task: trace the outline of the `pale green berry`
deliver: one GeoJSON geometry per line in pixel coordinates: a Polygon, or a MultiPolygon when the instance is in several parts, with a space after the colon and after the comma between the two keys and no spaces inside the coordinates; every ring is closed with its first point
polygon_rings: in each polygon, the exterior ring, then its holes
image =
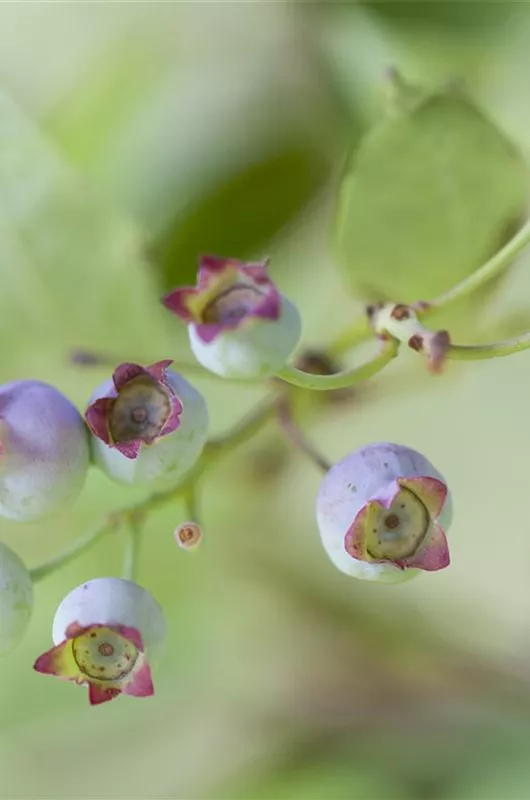
{"type": "Polygon", "coordinates": [[[331,560],[342,572],[358,578],[384,582],[399,582],[415,576],[421,571],[437,571],[449,565],[449,552],[445,533],[452,519],[451,498],[444,478],[425,457],[413,449],[390,443],[374,443],[353,452],[337,463],[327,472],[320,486],[316,507],[317,521],[323,545],[331,560]]]}
{"type": "Polygon", "coordinates": [[[199,457],[207,439],[209,419],[206,403],[201,393],[179,374],[169,369],[169,359],[144,368],[136,364],[122,364],[115,370],[112,380],[108,380],[95,391],[86,412],[86,419],[92,433],[91,442],[94,461],[109,477],[124,483],[156,486],[160,488],[175,482],[188,471],[199,457]]]}

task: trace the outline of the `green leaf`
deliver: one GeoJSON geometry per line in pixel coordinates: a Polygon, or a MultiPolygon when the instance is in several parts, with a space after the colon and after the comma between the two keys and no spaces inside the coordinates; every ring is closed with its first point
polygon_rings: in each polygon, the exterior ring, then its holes
{"type": "Polygon", "coordinates": [[[151,250],[152,259],[159,264],[165,288],[170,288],[177,283],[195,281],[198,254],[207,252],[244,259],[262,253],[276,235],[298,215],[323,184],[329,173],[329,166],[319,149],[305,142],[283,141],[280,147],[262,152],[256,159],[245,163],[223,180],[212,185],[199,200],[179,213],[154,243],[151,250]]]}
{"type": "Polygon", "coordinates": [[[364,0],[360,4],[388,23],[402,26],[409,30],[414,26],[424,28],[429,26],[438,32],[445,31],[468,40],[473,36],[495,33],[496,26],[506,23],[513,11],[513,6],[509,3],[494,3],[454,2],[419,2],[411,0],[364,0]]]}
{"type": "Polygon", "coordinates": [[[348,757],[339,758],[335,755],[316,763],[313,759],[304,763],[294,764],[283,771],[270,776],[259,785],[247,786],[240,792],[231,790],[226,796],[232,800],[308,800],[363,800],[397,800],[405,797],[401,787],[393,782],[391,777],[373,766],[362,764],[352,759],[348,753],[348,757]]]}
{"type": "Polygon", "coordinates": [[[0,335],[4,344],[9,343],[4,359],[30,356],[38,352],[39,362],[50,358],[63,360],[70,348],[79,347],[136,353],[146,347],[151,351],[165,341],[164,321],[154,282],[143,257],[144,244],[136,228],[64,161],[60,153],[6,94],[0,92],[0,260],[2,266],[2,292],[0,296],[0,335]]]}
{"type": "Polygon", "coordinates": [[[474,104],[461,88],[451,84],[422,99],[408,111],[396,109],[369,132],[356,152],[351,155],[342,183],[336,221],[338,259],[351,289],[371,299],[391,299],[407,302],[434,297],[468,275],[497,250],[523,215],[528,185],[528,176],[519,153],[501,132],[474,104]]]}
{"type": "Polygon", "coordinates": [[[46,127],[57,140],[72,161],[98,173],[105,179],[103,168],[107,167],[108,154],[112,147],[121,145],[120,138],[137,123],[137,119],[160,84],[168,68],[164,49],[148,48],[136,31],[116,40],[109,50],[100,54],[95,62],[77,80],[69,92],[46,119],[46,127]]]}
{"type": "Polygon", "coordinates": [[[528,768],[530,753],[528,743],[528,724],[524,721],[523,714],[517,715],[510,714],[504,707],[495,709],[495,720],[482,725],[482,732],[471,736],[465,748],[469,753],[464,763],[465,767],[461,773],[456,772],[448,793],[439,793],[440,800],[502,800],[526,800],[530,795],[530,774],[528,768]]]}

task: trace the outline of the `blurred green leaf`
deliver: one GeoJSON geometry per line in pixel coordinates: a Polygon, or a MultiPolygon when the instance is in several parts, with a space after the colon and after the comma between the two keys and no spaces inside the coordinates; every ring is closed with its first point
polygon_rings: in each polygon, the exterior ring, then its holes
{"type": "Polygon", "coordinates": [[[395,784],[388,775],[383,775],[375,766],[363,765],[350,754],[341,759],[334,755],[316,762],[312,760],[292,765],[275,775],[271,775],[260,784],[246,787],[239,792],[231,791],[229,795],[223,795],[230,800],[394,800],[405,797],[401,787],[395,784]]]}
{"type": "Polygon", "coordinates": [[[479,758],[471,756],[465,764],[465,768],[457,773],[450,790],[446,793],[440,793],[440,800],[526,800],[530,795],[530,772],[528,768],[530,753],[528,742],[528,721],[523,721],[514,715],[507,715],[501,711],[500,725],[476,737],[480,745],[479,758]]]}
{"type": "Polygon", "coordinates": [[[28,356],[28,335],[39,345],[39,360],[44,364],[46,358],[57,357],[57,346],[61,347],[61,361],[71,347],[106,348],[136,352],[148,345],[150,349],[165,341],[163,323],[154,283],[142,255],[143,242],[136,228],[102,196],[63,161],[60,153],[6,94],[0,94],[0,266],[2,278],[2,293],[0,299],[0,335],[4,343],[9,342],[8,353],[16,359],[18,347],[28,356]],[[24,332],[24,336],[13,336],[14,331],[24,332]]]}
{"type": "Polygon", "coordinates": [[[461,89],[452,85],[435,92],[419,103],[410,112],[402,111],[389,115],[373,128],[350,159],[342,184],[337,216],[337,242],[338,258],[350,287],[371,299],[393,299],[405,302],[431,298],[465,277],[496,251],[507,238],[523,214],[529,178],[520,155],[495,125],[487,119],[461,89]]]}
{"type": "Polygon", "coordinates": [[[160,265],[164,287],[169,288],[179,282],[194,282],[198,254],[206,252],[245,259],[263,252],[279,232],[292,222],[323,185],[329,173],[329,164],[317,148],[304,141],[287,141],[280,147],[263,153],[256,160],[246,163],[224,180],[211,186],[201,199],[179,213],[151,247],[152,259],[160,265]]]}
{"type": "Polygon", "coordinates": [[[409,0],[362,0],[361,4],[372,11],[383,20],[409,29],[414,26],[429,26],[439,31],[443,29],[456,36],[462,35],[467,38],[471,35],[476,35],[488,30],[494,32],[495,26],[506,22],[513,10],[513,6],[509,3],[500,3],[460,2],[460,0],[445,0],[445,2],[416,2],[409,0]]]}
{"type": "Polygon", "coordinates": [[[114,140],[118,141],[122,132],[131,126],[162,79],[167,66],[163,49],[147,48],[138,35],[132,35],[129,30],[129,37],[114,42],[111,50],[100,55],[95,64],[91,64],[84,74],[74,85],[46,121],[46,127],[56,138],[62,148],[74,162],[86,166],[97,165],[114,140]]]}

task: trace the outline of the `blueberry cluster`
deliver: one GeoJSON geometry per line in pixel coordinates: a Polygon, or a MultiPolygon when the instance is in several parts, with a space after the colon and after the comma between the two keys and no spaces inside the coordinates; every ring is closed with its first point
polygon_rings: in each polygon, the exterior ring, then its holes
{"type": "MultiPolygon", "coordinates": [[[[37,381],[19,381],[0,387],[0,515],[16,520],[35,520],[55,511],[81,492],[90,462],[115,481],[154,487],[157,491],[177,484],[200,458],[208,437],[208,410],[203,396],[181,375],[171,369],[171,359],[144,366],[133,363],[118,364],[111,377],[94,392],[83,415],[54,387],[37,381]]],[[[405,580],[423,571],[440,570],[450,563],[445,532],[452,516],[446,481],[421,454],[402,446],[382,442],[360,448],[327,471],[318,494],[316,516],[324,548],[339,570],[359,578],[389,582],[405,580]]],[[[151,670],[162,652],[166,628],[163,612],[150,594],[136,583],[122,578],[95,578],[75,588],[60,604],[53,625],[53,647],[36,659],[35,670],[88,687],[90,704],[100,704],[123,694],[146,697],[154,692],[151,670]]],[[[187,324],[192,352],[203,367],[227,379],[262,380],[281,372],[301,336],[300,314],[288,299],[280,293],[268,275],[267,263],[249,263],[207,256],[200,260],[197,287],[176,289],[162,300],[165,306],[187,324]]],[[[32,577],[15,552],[0,544],[0,653],[11,649],[25,633],[32,604],[32,577]]],[[[192,519],[176,528],[175,539],[180,548],[193,549],[199,545],[203,533],[192,519]]]]}

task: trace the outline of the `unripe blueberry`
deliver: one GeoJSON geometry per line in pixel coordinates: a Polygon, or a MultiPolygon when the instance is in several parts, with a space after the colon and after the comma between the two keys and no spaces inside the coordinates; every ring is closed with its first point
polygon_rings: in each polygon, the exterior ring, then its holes
{"type": "Polygon", "coordinates": [[[208,430],[208,414],[204,397],[180,375],[168,368],[172,361],[165,360],[144,368],[136,364],[122,364],[115,371],[112,379],[105,382],[94,392],[85,416],[92,433],[91,441],[94,461],[111,478],[130,484],[159,484],[176,480],[190,468],[200,455],[206,441],[208,430]]]}
{"type": "Polygon", "coordinates": [[[260,379],[270,377],[283,367],[297,344],[301,334],[301,322],[299,312],[293,304],[279,292],[267,273],[268,262],[246,263],[233,259],[223,259],[212,256],[204,256],[200,259],[197,286],[194,288],[176,288],[163,299],[164,305],[187,323],[191,348],[198,362],[212,372],[226,378],[239,379],[260,379]]]}
{"type": "Polygon", "coordinates": [[[374,443],[353,452],[334,465],[324,477],[318,493],[316,512],[322,542],[331,560],[341,571],[358,578],[388,582],[402,581],[417,575],[421,570],[430,571],[441,569],[449,565],[449,553],[445,532],[452,519],[451,501],[444,478],[424,456],[412,449],[392,443],[374,443]]]}
{"type": "Polygon", "coordinates": [[[166,638],[166,622],[160,606],[148,592],[136,583],[124,579],[108,577],[94,579],[75,588],[61,603],[55,615],[52,635],[55,646],[37,659],[34,666],[37,671],[88,686],[90,704],[97,704],[111,700],[121,693],[136,696],[148,696],[154,693],[150,668],[161,658],[166,638]]]}
{"type": "Polygon", "coordinates": [[[24,636],[28,627],[33,607],[33,590],[31,578],[29,572],[20,558],[16,553],[4,544],[0,542],[0,655],[9,651],[15,647],[24,636]]]}
{"type": "Polygon", "coordinates": [[[0,386],[0,516],[26,522],[41,517],[58,509],[64,504],[78,495],[84,484],[89,463],[89,450],[87,430],[82,418],[72,403],[59,391],[46,383],[30,380],[21,380],[0,386]]]}

